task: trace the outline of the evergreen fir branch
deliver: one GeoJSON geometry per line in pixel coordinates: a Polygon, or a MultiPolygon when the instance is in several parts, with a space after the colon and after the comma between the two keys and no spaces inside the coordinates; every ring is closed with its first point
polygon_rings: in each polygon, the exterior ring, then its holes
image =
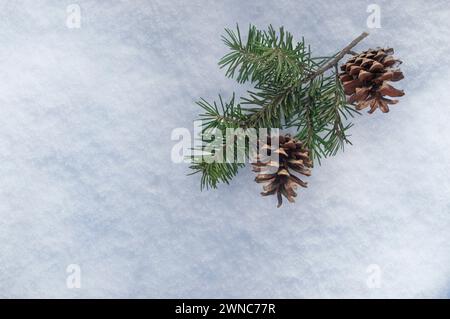
{"type": "Polygon", "coordinates": [[[213,128],[217,128],[223,130],[227,128],[235,128],[242,127],[246,125],[246,115],[244,114],[240,104],[235,105],[235,97],[234,93],[232,97],[228,103],[224,103],[221,96],[219,95],[220,106],[215,101],[211,104],[202,98],[196,103],[205,111],[199,115],[200,118],[203,122],[203,131],[213,128]]]}
{"type": "Polygon", "coordinates": [[[249,80],[252,82],[263,83],[269,80],[286,81],[297,78],[301,74],[311,72],[307,68],[307,59],[304,58],[307,53],[304,41],[298,43],[294,45],[292,35],[281,27],[277,33],[273,27],[269,26],[268,31],[257,30],[255,26],[250,25],[248,30],[247,41],[245,44],[241,37],[239,27],[236,32],[226,28],[227,36],[222,37],[225,44],[230,48],[231,52],[226,55],[220,60],[219,64],[221,68],[227,68],[226,75],[231,78],[235,77],[239,83],[243,83],[249,80]]]}
{"type": "Polygon", "coordinates": [[[308,146],[311,152],[311,158],[317,160],[320,164],[321,158],[335,155],[339,149],[343,150],[346,143],[351,144],[347,133],[348,129],[352,127],[352,123],[344,124],[347,119],[359,113],[354,110],[347,102],[341,83],[339,80],[336,67],[334,74],[326,77],[322,75],[311,81],[308,90],[308,95],[301,101],[302,109],[287,126],[296,126],[298,131],[297,138],[304,141],[308,146]]]}
{"type": "Polygon", "coordinates": [[[272,90],[262,90],[259,92],[249,92],[249,98],[242,98],[243,104],[257,106],[257,108],[245,108],[249,115],[247,122],[249,127],[269,127],[280,128],[282,125],[282,112],[289,113],[289,107],[291,107],[294,96],[292,95],[294,86],[279,92],[272,90]]]}
{"type": "MultiPolygon", "coordinates": [[[[363,33],[335,55],[328,57],[313,57],[309,46],[305,45],[304,38],[300,43],[294,44],[292,35],[281,27],[277,33],[271,25],[267,31],[261,31],[250,25],[246,41],[243,40],[238,26],[235,31],[228,29],[222,39],[231,51],[219,61],[220,68],[226,68],[226,76],[234,78],[240,83],[251,81],[256,89],[248,92],[248,96],[241,98],[242,103],[236,105],[234,94],[231,100],[225,104],[219,95],[219,103],[210,103],[203,99],[197,103],[204,111],[199,117],[204,120],[202,132],[212,129],[219,129],[224,137],[227,128],[279,128],[296,127],[298,131],[297,138],[305,143],[310,150],[310,157],[320,162],[320,158],[333,155],[347,143],[349,143],[347,131],[353,124],[344,122],[356,112],[347,102],[337,71],[337,63],[347,54],[351,52],[352,48],[369,34],[363,33]],[[334,71],[331,75],[327,72],[334,67],[334,71]]],[[[201,188],[215,188],[221,182],[228,183],[245,163],[237,163],[229,159],[224,163],[208,162],[198,156],[192,158],[193,162],[191,166],[195,173],[202,173],[201,188]]],[[[226,152],[226,141],[222,140],[222,146],[226,152]]],[[[199,151],[204,151],[203,145],[199,151]]]]}
{"type": "Polygon", "coordinates": [[[237,173],[239,168],[240,168],[246,165],[242,163],[209,163],[200,161],[200,162],[192,164],[189,168],[194,171],[188,175],[191,175],[201,173],[200,186],[202,191],[204,189],[217,188],[218,184],[223,183],[229,184],[231,180],[237,173]]]}
{"type": "MultiPolygon", "coordinates": [[[[205,111],[200,116],[202,123],[202,136],[198,138],[203,139],[203,134],[209,130],[220,130],[222,137],[221,146],[225,156],[230,146],[226,144],[226,130],[231,129],[242,128],[246,126],[246,116],[239,104],[235,104],[235,95],[233,95],[229,102],[224,102],[219,94],[219,102],[208,103],[204,98],[196,103],[205,111]]],[[[228,157],[226,162],[209,162],[204,160],[205,156],[210,156],[214,154],[206,152],[203,143],[198,149],[194,149],[198,155],[192,156],[192,165],[189,167],[194,171],[189,175],[201,173],[201,189],[216,188],[218,184],[222,182],[228,184],[231,179],[237,174],[239,168],[245,166],[245,164],[236,162],[228,157]]],[[[230,147],[236,148],[236,144],[230,147]]]]}
{"type": "Polygon", "coordinates": [[[288,128],[296,125],[298,132],[296,137],[303,141],[307,145],[310,152],[310,158],[313,160],[318,160],[319,164],[321,157],[326,156],[325,145],[326,144],[321,135],[326,125],[321,119],[321,115],[319,110],[320,104],[319,98],[320,97],[323,79],[321,75],[317,78],[309,81],[308,85],[304,85],[304,95],[300,97],[299,104],[299,111],[292,120],[287,123],[288,128]]]}
{"type": "Polygon", "coordinates": [[[345,144],[353,144],[349,141],[347,131],[354,125],[351,123],[344,125],[344,121],[348,119],[348,117],[352,117],[356,114],[361,114],[348,104],[341,82],[338,76],[337,64],[335,67],[335,74],[329,78],[329,85],[332,92],[329,96],[329,106],[327,110],[323,112],[327,122],[332,124],[330,129],[327,129],[327,133],[324,138],[327,142],[327,156],[335,155],[339,149],[344,150],[345,144]]]}
{"type": "Polygon", "coordinates": [[[304,39],[294,48],[292,35],[280,27],[279,36],[270,25],[268,32],[257,30],[255,26],[250,26],[246,44],[244,46],[238,26],[236,33],[229,29],[225,29],[229,37],[223,37],[224,42],[233,50],[218,63],[223,67],[229,66],[226,75],[232,78],[238,69],[237,81],[241,83],[246,81],[250,78],[252,82],[257,81],[255,87],[258,91],[249,91],[249,98],[243,98],[243,104],[258,106],[260,108],[250,108],[246,110],[250,113],[246,126],[251,127],[282,127],[283,117],[290,117],[296,108],[294,94],[299,94],[301,85],[319,76],[335,65],[352,48],[368,34],[364,33],[342,50],[332,57],[311,57],[311,50],[305,46],[304,39]]]}

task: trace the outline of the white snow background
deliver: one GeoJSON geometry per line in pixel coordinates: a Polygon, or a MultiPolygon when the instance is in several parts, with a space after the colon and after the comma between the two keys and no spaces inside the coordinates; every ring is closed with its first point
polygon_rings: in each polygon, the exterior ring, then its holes
{"type": "Polygon", "coordinates": [[[68,29],[66,7],[74,1],[0,1],[0,297],[56,297],[69,298],[92,297],[189,297],[193,298],[238,297],[274,298],[347,297],[448,297],[450,289],[450,67],[450,6],[448,1],[161,1],[81,1],[81,29],[68,29]],[[407,93],[389,114],[364,115],[355,119],[352,134],[353,146],[315,168],[307,190],[301,189],[296,203],[276,209],[275,198],[260,198],[261,186],[253,182],[254,175],[247,166],[228,186],[222,185],[218,190],[199,192],[199,176],[187,177],[188,165],[171,163],[172,129],[191,126],[200,109],[194,104],[199,97],[214,100],[219,92],[227,97],[243,90],[217,67],[217,62],[227,51],[220,38],[224,27],[234,27],[238,22],[245,31],[250,22],[261,28],[283,25],[299,39],[303,36],[318,56],[335,53],[363,31],[372,33],[357,49],[392,45],[401,60],[406,79],[395,84],[407,93]],[[368,3],[380,4],[382,29],[366,29],[367,9],[368,3]],[[81,289],[66,288],[66,266],[77,263],[81,268],[81,289]],[[381,287],[374,289],[367,286],[367,267],[374,263],[382,269],[381,287]]]}

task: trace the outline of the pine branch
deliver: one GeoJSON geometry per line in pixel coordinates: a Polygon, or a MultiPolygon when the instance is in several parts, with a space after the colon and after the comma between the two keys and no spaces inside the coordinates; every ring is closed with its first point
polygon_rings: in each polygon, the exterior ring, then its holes
{"type": "Polygon", "coordinates": [[[224,183],[228,184],[231,180],[237,173],[239,168],[246,166],[242,163],[219,163],[197,162],[188,167],[194,171],[188,175],[200,173],[202,174],[200,184],[201,191],[204,189],[217,188],[219,183],[224,183]]]}
{"type": "Polygon", "coordinates": [[[360,114],[347,104],[346,97],[341,82],[339,78],[337,65],[335,65],[334,86],[334,102],[330,108],[329,114],[330,122],[333,122],[332,127],[324,138],[329,140],[328,145],[328,151],[327,156],[336,154],[339,149],[344,150],[344,144],[353,144],[348,140],[347,130],[354,125],[350,123],[346,125],[343,124],[343,118],[347,121],[347,114],[351,117],[355,114],[360,114]]]}
{"type": "MultiPolygon", "coordinates": [[[[203,99],[197,103],[204,111],[199,117],[204,120],[202,134],[211,130],[217,130],[222,133],[222,140],[218,140],[219,148],[226,152],[228,147],[236,148],[236,144],[227,147],[224,132],[231,128],[279,128],[296,126],[299,131],[297,137],[309,147],[312,157],[320,162],[320,158],[333,155],[347,143],[349,143],[347,131],[353,124],[344,124],[345,120],[355,112],[347,103],[341,82],[338,77],[337,64],[347,54],[351,53],[353,48],[369,34],[364,32],[336,54],[330,57],[313,57],[309,46],[305,45],[304,39],[295,45],[291,34],[281,27],[277,33],[271,25],[267,31],[261,31],[250,25],[248,32],[247,40],[243,41],[238,26],[236,32],[226,28],[226,36],[221,37],[230,50],[219,62],[220,68],[226,68],[226,76],[234,78],[240,83],[253,82],[256,90],[248,92],[250,96],[241,98],[243,103],[236,105],[234,94],[231,100],[225,104],[219,95],[219,103],[210,103],[203,99]],[[334,74],[326,75],[327,71],[334,67],[334,74]]],[[[194,173],[202,173],[201,188],[215,188],[221,182],[228,183],[244,164],[228,159],[224,162],[207,162],[202,156],[192,157],[194,173]]],[[[206,150],[202,145],[200,152],[206,150]]]]}
{"type": "Polygon", "coordinates": [[[306,52],[304,41],[300,42],[296,45],[293,44],[293,37],[289,32],[285,32],[283,27],[280,28],[278,34],[271,25],[267,31],[257,30],[255,26],[250,25],[246,43],[242,40],[238,25],[236,33],[230,29],[226,29],[227,36],[222,37],[225,44],[230,48],[231,52],[226,55],[220,60],[219,64],[221,68],[227,68],[226,76],[236,79],[239,83],[243,83],[249,80],[252,82],[263,83],[274,78],[278,81],[283,81],[298,77],[298,75],[305,72],[310,72],[305,68],[307,64],[303,63],[306,52]]]}
{"type": "Polygon", "coordinates": [[[326,77],[322,75],[310,82],[307,95],[301,102],[304,108],[288,122],[288,126],[295,126],[298,131],[297,138],[305,142],[308,146],[311,152],[311,157],[320,163],[322,157],[327,157],[335,154],[340,149],[344,150],[344,144],[351,144],[348,138],[347,130],[351,128],[352,124],[343,124],[347,119],[359,113],[353,109],[351,105],[347,104],[346,98],[340,81],[337,74],[337,65],[333,74],[326,77]]]}
{"type": "Polygon", "coordinates": [[[227,152],[231,149],[226,140],[226,130],[240,128],[245,125],[245,120],[246,116],[243,112],[239,104],[235,104],[235,95],[233,95],[229,102],[224,102],[219,94],[219,103],[214,101],[212,104],[203,99],[196,103],[205,111],[200,116],[202,123],[202,130],[200,138],[202,142],[200,148],[194,150],[198,155],[192,156],[192,165],[189,167],[194,171],[190,175],[198,173],[202,174],[200,187],[203,189],[216,188],[218,184],[222,182],[228,184],[231,179],[237,174],[239,168],[246,165],[243,163],[236,163],[233,158],[226,158],[227,152]],[[206,150],[203,142],[212,142],[203,140],[204,136],[209,134],[214,136],[213,141],[216,143],[217,149],[222,151],[224,156],[225,162],[210,161],[206,158],[216,155],[206,150]],[[218,137],[216,133],[220,133],[218,137]]]}
{"type": "MultiPolygon", "coordinates": [[[[259,124],[267,124],[267,118],[274,114],[274,110],[277,110],[281,103],[287,99],[290,94],[303,84],[309,82],[317,77],[321,75],[334,66],[347,54],[360,42],[370,34],[364,32],[356,38],[344,48],[327,63],[306,77],[301,77],[293,84],[272,97],[270,101],[263,101],[255,99],[251,100],[245,99],[246,103],[253,104],[259,104],[254,102],[259,102],[261,109],[257,111],[249,118],[248,122],[249,126],[261,126],[263,125],[258,125],[262,118],[265,122],[259,124]]],[[[280,126],[281,123],[277,123],[276,127],[280,126]]]]}
{"type": "Polygon", "coordinates": [[[203,131],[212,128],[217,128],[223,130],[227,128],[236,128],[241,127],[246,125],[246,116],[243,111],[239,104],[235,105],[235,95],[233,94],[232,98],[228,103],[224,103],[221,96],[219,94],[219,98],[220,106],[214,101],[212,105],[203,98],[196,103],[205,111],[199,115],[200,118],[203,122],[203,131]]]}

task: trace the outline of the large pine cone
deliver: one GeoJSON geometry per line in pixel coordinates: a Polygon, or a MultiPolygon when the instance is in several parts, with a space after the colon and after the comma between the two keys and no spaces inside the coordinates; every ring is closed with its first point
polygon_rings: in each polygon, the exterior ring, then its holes
{"type": "Polygon", "coordinates": [[[271,146],[271,137],[268,137],[266,144],[261,147],[268,149],[267,153],[270,157],[271,152],[278,154],[279,160],[276,162],[270,161],[264,162],[259,157],[257,162],[253,164],[253,171],[259,172],[255,179],[256,183],[269,183],[263,187],[263,191],[260,195],[265,196],[277,194],[279,208],[282,204],[282,195],[287,198],[289,202],[294,202],[294,199],[297,195],[295,191],[298,185],[303,187],[307,187],[307,183],[291,173],[294,171],[306,176],[310,176],[311,172],[312,162],[309,157],[309,151],[302,143],[293,138],[288,134],[279,137],[279,145],[271,146]],[[267,173],[268,167],[277,168],[275,173],[267,173]]]}
{"type": "Polygon", "coordinates": [[[403,74],[400,70],[394,68],[402,62],[395,59],[392,55],[395,51],[391,48],[387,49],[370,49],[349,59],[341,68],[340,79],[343,84],[345,94],[349,95],[348,102],[352,104],[356,104],[356,109],[359,110],[370,107],[369,113],[373,113],[378,108],[385,113],[389,112],[388,104],[395,104],[399,101],[386,98],[384,96],[395,97],[399,97],[404,95],[403,90],[399,90],[391,86],[388,82],[391,81],[395,82],[404,78],[403,74]]]}

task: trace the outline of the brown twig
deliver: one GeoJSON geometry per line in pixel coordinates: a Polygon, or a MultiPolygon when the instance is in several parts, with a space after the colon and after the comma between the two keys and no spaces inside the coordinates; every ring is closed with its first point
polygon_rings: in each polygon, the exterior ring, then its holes
{"type": "Polygon", "coordinates": [[[369,35],[367,32],[363,32],[361,35],[356,38],[349,44],[343,49],[342,49],[338,55],[318,70],[312,74],[304,80],[301,82],[307,82],[322,74],[326,71],[334,66],[348,53],[360,42],[366,37],[369,35]]]}

